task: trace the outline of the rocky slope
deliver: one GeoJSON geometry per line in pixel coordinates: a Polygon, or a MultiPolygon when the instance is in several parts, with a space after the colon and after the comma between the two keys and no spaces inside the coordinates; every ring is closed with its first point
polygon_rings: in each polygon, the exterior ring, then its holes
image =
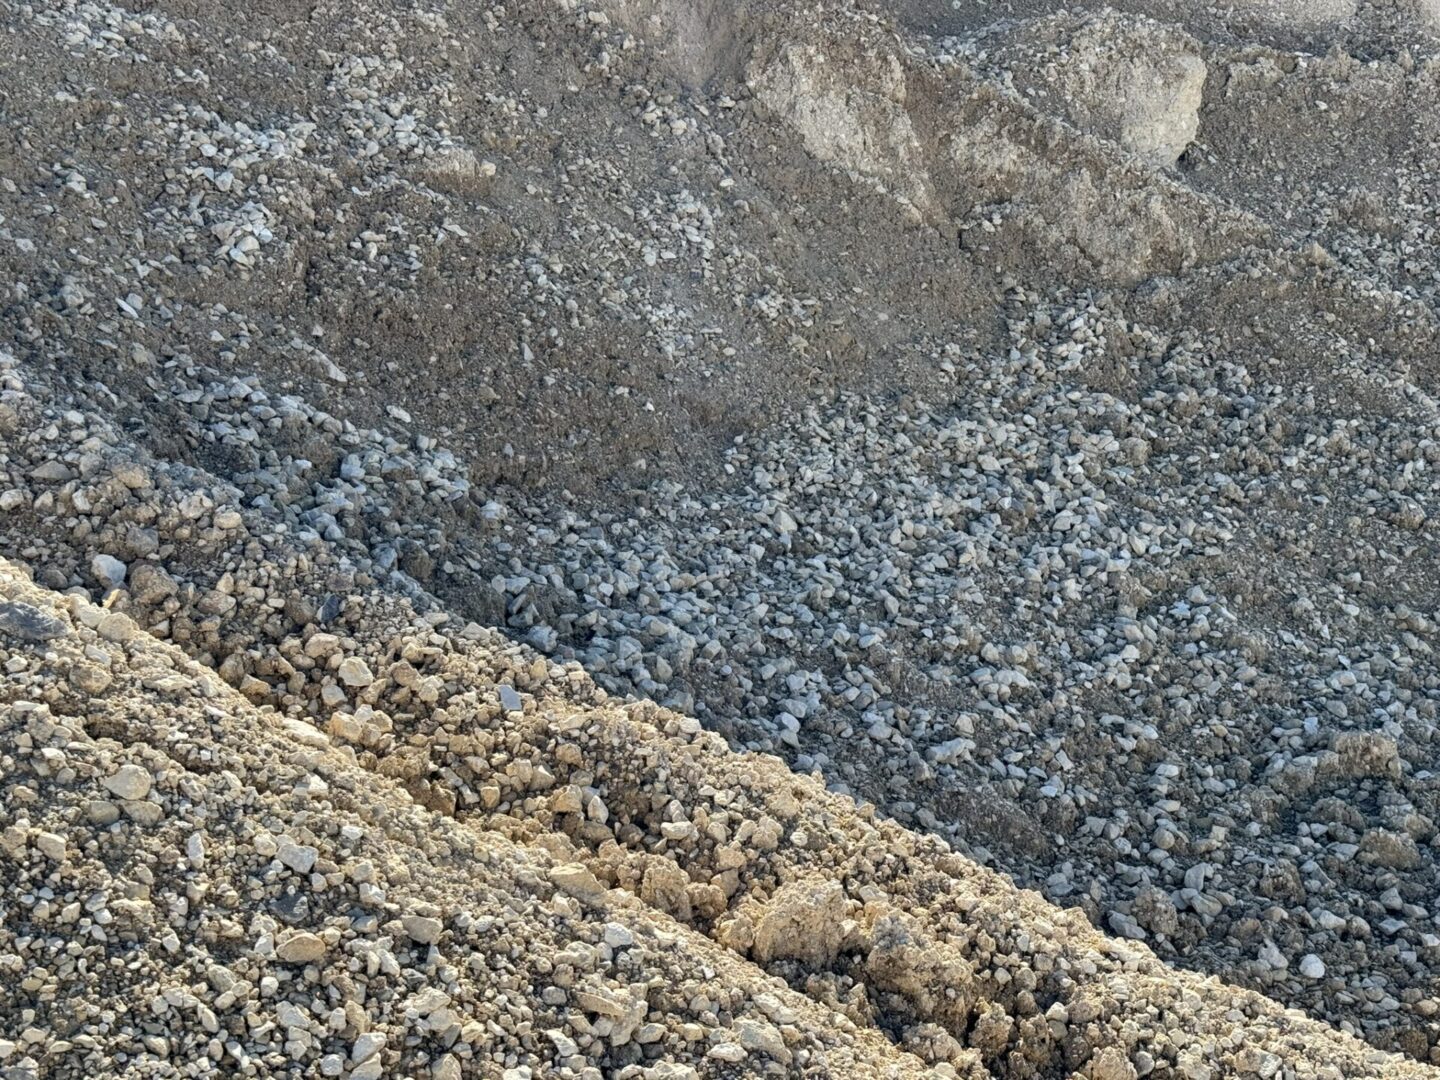
{"type": "MultiPolygon", "coordinates": [[[[294,626],[285,712],[246,700],[271,696],[255,685],[230,689],[211,667],[148,635],[129,613],[37,586],[17,563],[0,564],[6,824],[0,839],[7,885],[5,1015],[16,1023],[0,1046],[7,1076],[271,1074],[681,1077],[703,1075],[1190,1077],[1223,1074],[1422,1077],[1429,1069],[1376,1051],[1262,997],[1167,967],[1143,946],[1115,939],[952,852],[942,840],[909,832],[770,758],[737,755],[692,719],[643,703],[616,705],[576,666],[555,665],[475,624],[455,629],[328,561],[287,552],[283,535],[250,534],[251,559],[224,589],[203,593],[154,567],[133,582],[135,593],[164,591],[172,623],[198,621],[239,592],[294,626]],[[356,588],[334,614],[304,609],[315,572],[356,588]],[[316,696],[334,707],[323,729],[293,714],[316,696]],[[265,566],[273,593],[249,585],[265,566]]],[[[91,487],[137,492],[165,525],[207,500],[203,488],[174,489],[165,470],[103,451],[91,487]]],[[[203,546],[225,535],[228,511],[214,504],[190,519],[203,546]]]]}
{"type": "Polygon", "coordinates": [[[1440,1059],[1435,621],[1438,617],[1435,205],[1440,106],[1434,14],[1422,6],[1332,3],[1083,7],[626,0],[483,7],[161,3],[135,10],[71,1],[0,9],[10,67],[0,78],[0,647],[5,653],[0,929],[0,1075],[709,1076],[1425,1076],[1440,1059]]]}

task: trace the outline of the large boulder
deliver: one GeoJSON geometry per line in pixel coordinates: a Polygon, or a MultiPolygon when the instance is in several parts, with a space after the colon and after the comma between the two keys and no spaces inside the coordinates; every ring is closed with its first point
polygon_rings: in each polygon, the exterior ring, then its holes
{"type": "Polygon", "coordinates": [[[650,46],[683,85],[698,88],[740,76],[749,53],[756,20],[745,4],[727,0],[616,0],[599,19],[609,18],[650,46]]]}
{"type": "Polygon", "coordinates": [[[1239,18],[1248,18],[1281,28],[1299,30],[1320,29],[1348,19],[1356,14],[1358,7],[1357,0],[1227,0],[1226,6],[1239,18]]]}
{"type": "Polygon", "coordinates": [[[1058,115],[1082,131],[1107,139],[1155,166],[1171,167],[1196,136],[1207,69],[1197,42],[1179,29],[1107,10],[1078,19],[1066,15],[1044,19],[1023,28],[998,50],[997,59],[1008,68],[1011,81],[1034,104],[1058,115]]]}
{"type": "Polygon", "coordinates": [[[760,102],[792,127],[811,156],[894,195],[918,218],[933,207],[933,196],[926,172],[925,152],[907,109],[907,82],[905,66],[894,52],[860,43],[829,40],[823,44],[793,43],[753,64],[749,82],[760,102]]]}
{"type": "Polygon", "coordinates": [[[847,914],[846,900],[840,884],[832,880],[796,882],[780,887],[770,899],[756,923],[752,956],[763,965],[780,958],[797,960],[814,969],[825,969],[834,962],[844,937],[842,926],[847,914]]]}

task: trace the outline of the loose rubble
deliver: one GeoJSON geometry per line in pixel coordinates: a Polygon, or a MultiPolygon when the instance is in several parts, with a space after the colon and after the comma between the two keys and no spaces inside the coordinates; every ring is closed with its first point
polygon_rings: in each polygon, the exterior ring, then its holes
{"type": "Polygon", "coordinates": [[[1400,5],[1242,5],[1236,10],[1042,10],[870,2],[620,3],[232,10],[207,3],[136,10],[68,1],[7,11],[4,44],[37,77],[0,80],[0,726],[0,966],[0,1077],[107,1075],[540,1076],[1421,1077],[1440,1064],[1440,923],[1436,777],[1437,247],[1430,219],[1440,161],[1440,69],[1427,15],[1400,5]]]}

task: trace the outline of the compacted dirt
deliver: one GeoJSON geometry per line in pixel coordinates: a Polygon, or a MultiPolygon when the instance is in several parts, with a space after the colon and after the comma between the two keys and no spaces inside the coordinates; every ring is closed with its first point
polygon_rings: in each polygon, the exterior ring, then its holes
{"type": "Polygon", "coordinates": [[[925,0],[553,0],[497,5],[159,1],[125,9],[102,3],[0,3],[0,854],[0,1077],[688,1078],[693,1077],[1415,1078],[1440,1075],[1440,397],[1440,11],[1431,1],[1251,0],[1217,7],[1144,0],[1112,6],[925,0]]]}

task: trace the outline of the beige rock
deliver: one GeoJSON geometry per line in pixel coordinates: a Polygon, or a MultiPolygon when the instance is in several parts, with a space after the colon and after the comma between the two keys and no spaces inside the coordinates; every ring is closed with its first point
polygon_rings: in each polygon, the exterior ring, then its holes
{"type": "Polygon", "coordinates": [[[1353,731],[1339,733],[1335,738],[1333,747],[1338,757],[1338,771],[1345,777],[1364,778],[1399,777],[1401,773],[1401,761],[1396,740],[1382,733],[1374,731],[1353,731]]]}
{"type": "Polygon", "coordinates": [[[877,919],[872,929],[872,942],[865,969],[876,986],[909,999],[917,1013],[949,1027],[964,1023],[970,1013],[977,994],[973,969],[963,957],[951,951],[940,949],[909,919],[892,912],[877,919]]]}
{"type": "Polygon", "coordinates": [[[141,767],[133,764],[127,764],[122,766],[111,776],[104,781],[104,786],[121,800],[134,801],[145,799],[151,788],[153,779],[148,771],[141,767]]]}
{"type": "Polygon", "coordinates": [[[339,638],[333,634],[325,633],[316,633],[306,640],[304,651],[307,656],[316,659],[322,659],[331,655],[339,649],[340,645],[339,638]]]}
{"type": "Polygon", "coordinates": [[[1407,835],[1384,829],[1368,829],[1361,837],[1360,846],[1363,857],[1380,865],[1394,869],[1408,869],[1420,865],[1421,857],[1414,839],[1407,835]]]}
{"type": "Polygon", "coordinates": [[[55,862],[60,863],[66,862],[67,847],[65,838],[55,833],[42,831],[35,835],[34,840],[35,845],[46,857],[55,862]]]}
{"type": "Polygon", "coordinates": [[[282,962],[299,964],[315,962],[326,954],[326,945],[318,935],[307,932],[295,932],[282,939],[276,946],[276,955],[282,962]]]}
{"type": "Polygon", "coordinates": [[[552,868],[549,873],[550,880],[563,892],[582,900],[596,900],[605,894],[604,886],[597,880],[592,872],[582,864],[572,863],[552,868]]]}
{"type": "Polygon", "coordinates": [[[1102,1047],[1092,1058],[1087,1068],[1090,1080],[1135,1080],[1138,1072],[1123,1051],[1115,1047],[1102,1047]]]}
{"type": "Polygon", "coordinates": [[[647,866],[641,884],[640,895],[643,900],[681,922],[689,922],[693,914],[690,896],[690,879],[687,873],[675,863],[664,859],[655,859],[647,866]]]}
{"type": "Polygon", "coordinates": [[[436,918],[412,914],[404,916],[402,921],[406,934],[414,941],[421,944],[433,944],[438,941],[444,930],[444,925],[441,920],[436,918]]]}
{"type": "Polygon", "coordinates": [[[762,1052],[783,1062],[788,1062],[791,1057],[780,1031],[768,1023],[751,1019],[742,1018],[736,1020],[733,1027],[741,1045],[750,1052],[762,1052]]]}
{"type": "Polygon", "coordinates": [[[312,846],[297,844],[287,839],[283,839],[279,842],[275,857],[286,866],[297,873],[308,874],[314,866],[318,856],[318,850],[312,846]]]}
{"type": "Polygon", "coordinates": [[[107,800],[92,800],[86,804],[86,816],[89,821],[98,825],[109,825],[119,819],[121,812],[120,807],[114,803],[107,800]]]}
{"type": "Polygon", "coordinates": [[[367,686],[374,682],[374,675],[364,661],[355,657],[347,657],[340,665],[337,671],[337,675],[341,682],[348,686],[357,688],[367,686]]]}
{"type": "Polygon", "coordinates": [[[781,887],[768,901],[754,929],[753,956],[762,964],[777,959],[797,959],[818,970],[827,967],[834,961],[843,938],[842,924],[848,914],[844,892],[839,882],[828,881],[798,882],[781,887]]]}
{"type": "Polygon", "coordinates": [[[130,617],[120,612],[110,612],[102,618],[96,628],[96,632],[106,641],[122,644],[130,642],[141,632],[130,617]]]}
{"type": "Polygon", "coordinates": [[[93,664],[78,664],[70,670],[69,680],[72,686],[86,694],[94,696],[104,692],[113,682],[111,674],[98,666],[93,664]]]}

